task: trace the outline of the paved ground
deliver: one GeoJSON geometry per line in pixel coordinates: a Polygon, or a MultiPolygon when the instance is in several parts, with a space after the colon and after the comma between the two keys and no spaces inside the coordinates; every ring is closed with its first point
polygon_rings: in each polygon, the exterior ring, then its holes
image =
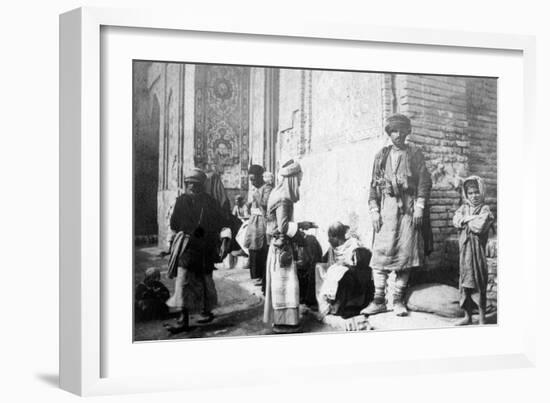
{"type": "MultiPolygon", "coordinates": [[[[175,315],[165,320],[157,321],[140,322],[136,324],[134,336],[136,341],[210,337],[233,337],[238,336],[272,334],[271,329],[262,322],[263,304],[263,298],[260,288],[254,285],[249,275],[249,271],[241,268],[229,269],[220,268],[214,272],[214,279],[218,295],[218,308],[214,309],[215,321],[205,325],[200,325],[195,322],[196,317],[191,316],[191,326],[195,328],[189,332],[172,335],[163,327],[163,323],[174,323],[175,315]]],[[[149,267],[157,267],[161,269],[162,275],[162,280],[172,293],[175,281],[166,279],[166,271],[167,259],[158,258],[160,250],[154,246],[147,248],[139,248],[136,253],[136,272],[135,281],[139,282],[143,277],[144,271],[149,267]]],[[[333,329],[316,321],[314,317],[306,314],[302,326],[302,332],[316,332],[333,329]]]]}
{"type": "MultiPolygon", "coordinates": [[[[172,335],[163,327],[163,323],[173,323],[175,319],[175,314],[169,318],[161,321],[152,321],[136,323],[134,336],[136,341],[160,340],[209,337],[232,337],[273,334],[271,329],[262,322],[263,298],[260,288],[254,285],[250,278],[248,270],[238,267],[233,269],[221,268],[213,273],[218,293],[219,307],[214,311],[215,321],[202,326],[194,321],[198,318],[191,316],[191,322],[192,330],[188,332],[172,335]]],[[[406,317],[397,317],[391,312],[370,316],[369,323],[376,330],[387,330],[427,328],[438,328],[452,326],[454,319],[445,318],[426,313],[412,312],[406,317]]],[[[162,275],[162,280],[172,293],[173,289],[173,280],[166,279],[167,259],[158,257],[160,250],[155,247],[143,247],[136,250],[136,272],[135,279],[136,283],[142,280],[144,271],[149,267],[157,267],[161,269],[162,275]]],[[[338,330],[317,320],[314,315],[304,309],[302,320],[302,332],[306,333],[325,332],[333,332],[338,330]]]]}

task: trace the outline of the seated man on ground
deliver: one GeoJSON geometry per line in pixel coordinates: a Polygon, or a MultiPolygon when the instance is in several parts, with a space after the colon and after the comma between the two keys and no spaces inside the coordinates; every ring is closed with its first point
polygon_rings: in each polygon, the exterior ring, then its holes
{"type": "Polygon", "coordinates": [[[346,319],[358,315],[362,309],[372,300],[374,289],[371,270],[369,266],[371,256],[371,252],[362,246],[358,239],[348,235],[349,227],[337,221],[329,227],[328,234],[330,246],[323,259],[324,263],[318,264],[316,268],[316,293],[320,317],[328,315],[336,315],[346,319]]]}
{"type": "Polygon", "coordinates": [[[161,277],[159,268],[151,267],[146,270],[143,281],[138,284],[135,291],[135,315],[136,321],[145,321],[165,318],[168,313],[168,307],[166,306],[166,302],[170,296],[169,291],[166,287],[160,280],[161,277]]]}

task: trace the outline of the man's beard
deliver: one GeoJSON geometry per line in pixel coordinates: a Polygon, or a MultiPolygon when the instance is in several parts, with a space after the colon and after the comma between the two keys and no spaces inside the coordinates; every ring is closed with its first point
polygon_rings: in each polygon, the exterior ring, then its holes
{"type": "Polygon", "coordinates": [[[254,187],[259,188],[262,186],[263,186],[264,182],[262,178],[261,180],[253,181],[252,184],[254,187]]]}
{"type": "Polygon", "coordinates": [[[194,198],[198,196],[201,192],[196,190],[188,190],[186,193],[192,198],[194,198]]]}
{"type": "Polygon", "coordinates": [[[399,141],[397,142],[392,142],[393,147],[399,149],[403,149],[405,145],[405,141],[399,141]]]}

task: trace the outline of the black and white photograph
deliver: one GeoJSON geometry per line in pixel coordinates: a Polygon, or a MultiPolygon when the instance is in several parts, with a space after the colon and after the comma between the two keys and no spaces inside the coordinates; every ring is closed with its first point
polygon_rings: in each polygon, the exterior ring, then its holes
{"type": "Polygon", "coordinates": [[[42,2],[33,0],[4,4],[3,47],[3,241],[2,402],[70,403],[90,398],[95,402],[335,403],[360,401],[390,403],[548,402],[550,366],[550,322],[546,318],[546,285],[550,283],[547,255],[550,222],[547,168],[550,72],[550,26],[544,2],[463,1],[445,4],[432,0],[377,2],[300,0],[258,1],[91,0],[42,2]]]}
{"type": "Polygon", "coordinates": [[[497,77],[480,77],[210,64],[133,60],[133,125],[134,341],[367,331],[497,325],[497,236],[497,77]]]}

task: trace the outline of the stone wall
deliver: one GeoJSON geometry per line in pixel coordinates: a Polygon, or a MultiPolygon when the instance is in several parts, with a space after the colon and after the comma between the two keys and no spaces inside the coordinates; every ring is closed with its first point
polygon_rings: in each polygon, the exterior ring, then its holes
{"type": "Polygon", "coordinates": [[[168,234],[168,227],[170,215],[176,198],[183,188],[184,152],[184,117],[185,65],[177,63],[151,63],[148,69],[148,91],[150,99],[157,99],[160,109],[159,130],[159,141],[158,174],[159,172],[157,201],[158,211],[158,242],[161,247],[165,247],[168,234]]]}
{"type": "Polygon", "coordinates": [[[389,141],[383,130],[385,117],[397,111],[412,118],[413,128],[409,141],[422,149],[433,181],[433,187],[430,203],[430,213],[434,236],[434,251],[427,260],[425,268],[416,275],[413,281],[438,281],[456,285],[458,262],[456,231],[452,225],[453,214],[461,203],[460,180],[468,175],[477,174],[485,178],[488,185],[488,203],[496,214],[496,80],[458,77],[396,74],[348,73],[321,71],[281,70],[280,99],[280,126],[282,130],[279,143],[281,159],[299,158],[304,169],[300,203],[296,206],[295,218],[311,220],[319,224],[317,235],[323,246],[327,247],[326,230],[331,222],[338,220],[350,225],[361,237],[366,246],[372,243],[372,233],[367,203],[368,191],[374,154],[389,141]]]}
{"type": "MultiPolygon", "coordinates": [[[[229,123],[225,121],[232,117],[229,112],[235,108],[233,104],[226,106],[228,96],[235,93],[237,86],[230,86],[228,94],[219,94],[215,91],[227,88],[215,85],[221,80],[211,80],[206,84],[199,74],[204,73],[204,66],[191,64],[173,63],[141,62],[139,91],[134,92],[134,105],[148,105],[141,108],[134,121],[134,125],[151,126],[151,105],[156,105],[159,111],[156,126],[156,145],[150,143],[145,147],[150,151],[156,147],[157,154],[156,159],[158,180],[155,189],[156,218],[158,229],[158,243],[161,248],[166,246],[169,233],[169,221],[175,200],[184,190],[183,180],[185,171],[195,166],[197,127],[206,121],[205,131],[221,125],[208,124],[213,114],[207,111],[215,107],[218,118],[216,122],[229,123]],[[197,89],[219,95],[215,100],[201,103],[197,98],[197,89]]],[[[240,156],[236,165],[238,185],[226,190],[232,204],[236,194],[246,194],[248,182],[246,168],[251,161],[262,164],[264,152],[263,148],[264,114],[263,96],[265,69],[257,68],[239,68],[237,72],[242,72],[243,81],[237,107],[243,109],[242,118],[233,119],[234,127],[242,128],[233,154],[240,156]],[[249,128],[255,140],[249,144],[249,128]],[[250,115],[248,111],[248,98],[252,100],[250,115]]],[[[207,141],[203,148],[204,154],[208,154],[209,164],[219,162],[209,154],[213,141],[207,141]]],[[[143,180],[144,170],[135,172],[136,181],[147,186],[143,180]]],[[[150,140],[154,132],[150,130],[147,136],[150,140]]],[[[143,219],[142,211],[135,211],[143,219]]],[[[139,239],[154,239],[149,237],[140,237],[139,239]]],[[[226,181],[226,177],[222,174],[222,179],[226,181]]]]}
{"type": "Polygon", "coordinates": [[[276,147],[277,161],[277,170],[279,162],[292,158],[300,158],[301,155],[300,148],[304,146],[302,139],[304,135],[305,124],[308,118],[308,110],[306,110],[306,93],[305,89],[306,71],[302,70],[286,69],[280,69],[279,97],[280,101],[279,108],[279,126],[278,143],[276,147]]]}
{"type": "Polygon", "coordinates": [[[147,236],[156,235],[158,230],[157,219],[157,200],[156,196],[158,184],[158,106],[154,109],[148,94],[147,81],[147,73],[150,63],[144,62],[136,62],[133,67],[133,86],[134,90],[133,105],[133,126],[134,192],[134,220],[135,224],[134,231],[137,236],[147,236]]]}
{"type": "Polygon", "coordinates": [[[320,226],[315,232],[324,249],[328,248],[327,235],[328,226],[337,219],[347,224],[369,245],[372,238],[372,233],[368,211],[368,193],[374,155],[387,140],[381,131],[384,107],[382,94],[384,75],[372,74],[324,71],[282,70],[280,77],[280,116],[279,127],[286,128],[280,136],[280,160],[299,158],[304,170],[304,175],[300,192],[302,200],[296,205],[295,220],[312,220],[320,226]]]}

